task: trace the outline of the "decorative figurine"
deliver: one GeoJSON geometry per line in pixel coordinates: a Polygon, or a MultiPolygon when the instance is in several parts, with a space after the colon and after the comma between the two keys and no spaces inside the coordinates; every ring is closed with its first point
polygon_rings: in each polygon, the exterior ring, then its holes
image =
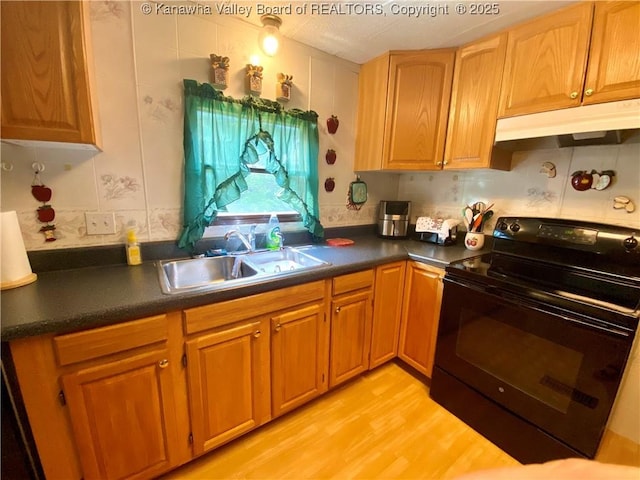
{"type": "Polygon", "coordinates": [[[246,86],[249,94],[253,95],[260,96],[262,89],[262,76],[263,68],[262,66],[247,64],[246,67],[246,86]]]}
{"type": "Polygon", "coordinates": [[[291,91],[293,80],[292,82],[293,76],[282,73],[278,73],[277,77],[276,90],[276,99],[280,101],[289,101],[291,97],[291,91]]]}
{"type": "Polygon", "coordinates": [[[214,54],[210,54],[211,68],[211,81],[212,85],[219,89],[224,90],[228,85],[229,61],[229,57],[224,57],[214,54]]]}

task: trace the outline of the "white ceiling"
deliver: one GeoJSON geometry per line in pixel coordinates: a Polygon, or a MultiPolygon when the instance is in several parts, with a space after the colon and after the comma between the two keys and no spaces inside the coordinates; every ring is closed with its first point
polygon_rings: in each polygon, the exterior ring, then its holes
{"type": "MultiPolygon", "coordinates": [[[[381,0],[365,2],[361,0],[350,1],[346,0],[302,1],[265,0],[261,2],[224,2],[253,6],[251,15],[242,19],[256,25],[261,25],[256,3],[274,7],[292,5],[292,14],[281,14],[282,24],[280,31],[283,36],[353,62],[361,64],[389,50],[400,49],[432,49],[459,46],[525,20],[560,8],[575,1],[515,0],[502,0],[495,2],[501,13],[484,15],[458,14],[455,10],[456,5],[464,4],[468,11],[480,2],[392,0],[381,0]],[[383,10],[382,15],[346,14],[310,14],[313,4],[318,8],[323,4],[345,12],[374,5],[383,10]],[[437,8],[441,12],[447,6],[448,14],[440,13],[434,16],[423,15],[419,17],[394,14],[392,9],[426,6],[437,8]],[[295,14],[295,8],[307,4],[307,15],[295,14]]],[[[494,2],[482,2],[483,6],[494,2]]]]}

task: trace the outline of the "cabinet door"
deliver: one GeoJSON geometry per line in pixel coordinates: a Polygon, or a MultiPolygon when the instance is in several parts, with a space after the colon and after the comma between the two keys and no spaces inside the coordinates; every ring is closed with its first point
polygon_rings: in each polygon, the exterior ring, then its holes
{"type": "Polygon", "coordinates": [[[272,375],[272,411],[274,418],[308,401],[326,391],[327,387],[326,381],[327,367],[325,347],[326,343],[325,335],[326,329],[325,317],[323,304],[315,304],[276,316],[271,319],[272,335],[271,355],[272,375]]]}
{"type": "Polygon", "coordinates": [[[168,351],[163,349],[130,357],[126,359],[86,368],[63,376],[62,381],[85,479],[119,479],[135,477],[149,478],[176,465],[172,457],[178,448],[173,444],[176,440],[176,420],[173,400],[171,371],[168,367],[168,351]]]}
{"type": "Polygon", "coordinates": [[[372,300],[370,291],[338,297],[332,301],[330,353],[330,373],[329,386],[333,387],[367,370],[371,335],[371,306],[372,300]]]}
{"type": "Polygon", "coordinates": [[[202,336],[186,342],[188,383],[190,402],[194,454],[200,454],[244,433],[267,421],[270,409],[269,376],[268,328],[259,321],[255,321],[228,328],[218,332],[202,336]]]}
{"type": "Polygon", "coordinates": [[[405,296],[400,336],[399,358],[430,378],[432,372],[435,350],[435,346],[442,294],[442,278],[444,274],[442,270],[419,263],[408,262],[405,283],[405,296]]]}
{"type": "Polygon", "coordinates": [[[87,53],[90,43],[86,37],[89,31],[84,2],[78,1],[0,1],[2,25],[1,31],[2,103],[2,138],[14,139],[95,144],[97,140],[90,94],[87,53]]]}
{"type": "Polygon", "coordinates": [[[391,170],[425,170],[440,169],[442,164],[452,80],[455,50],[419,51],[415,53],[392,54],[390,60],[390,76],[388,90],[383,168],[391,170]]]}
{"type": "Polygon", "coordinates": [[[640,97],[640,35],[637,31],[640,27],[640,2],[617,1],[619,2],[596,2],[588,67],[583,100],[583,104],[589,104],[621,100],[640,97]]]}
{"type": "Polygon", "coordinates": [[[392,359],[397,356],[400,324],[402,309],[403,292],[406,262],[403,261],[381,266],[376,268],[374,301],[369,368],[373,368],[392,359]]]}
{"type": "Polygon", "coordinates": [[[354,171],[379,170],[382,166],[382,162],[388,78],[389,72],[389,54],[385,54],[362,65],[359,74],[359,89],[357,127],[354,166],[354,171]]]}
{"type": "Polygon", "coordinates": [[[507,161],[491,156],[494,141],[500,88],[506,49],[506,33],[460,48],[456,55],[455,68],[444,161],[444,168],[481,168],[488,167],[510,169],[510,154],[507,161]]]}
{"type": "Polygon", "coordinates": [[[500,117],[507,117],[576,106],[580,105],[586,68],[593,7],[592,3],[585,2],[542,17],[509,30],[505,66],[501,92],[500,117]]]}

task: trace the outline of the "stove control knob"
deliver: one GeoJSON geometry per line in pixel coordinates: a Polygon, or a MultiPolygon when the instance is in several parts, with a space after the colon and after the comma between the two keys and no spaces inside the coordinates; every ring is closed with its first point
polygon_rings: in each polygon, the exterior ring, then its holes
{"type": "Polygon", "coordinates": [[[624,248],[628,251],[630,251],[634,249],[638,246],[638,240],[632,236],[627,238],[623,241],[623,244],[624,248]]]}
{"type": "Polygon", "coordinates": [[[505,222],[501,222],[498,226],[499,230],[503,231],[508,229],[508,224],[505,222]]]}
{"type": "Polygon", "coordinates": [[[520,229],[521,228],[519,224],[515,223],[512,223],[510,226],[511,231],[514,231],[512,232],[517,233],[520,229]]]}

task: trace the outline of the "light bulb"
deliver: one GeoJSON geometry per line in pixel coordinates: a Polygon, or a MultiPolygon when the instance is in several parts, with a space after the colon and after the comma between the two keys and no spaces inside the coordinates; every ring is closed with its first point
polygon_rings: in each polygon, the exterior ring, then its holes
{"type": "Polygon", "coordinates": [[[263,25],[258,38],[260,47],[265,54],[269,56],[274,56],[277,52],[279,45],[280,36],[279,27],[282,22],[280,18],[274,15],[264,15],[260,18],[263,25]]]}

